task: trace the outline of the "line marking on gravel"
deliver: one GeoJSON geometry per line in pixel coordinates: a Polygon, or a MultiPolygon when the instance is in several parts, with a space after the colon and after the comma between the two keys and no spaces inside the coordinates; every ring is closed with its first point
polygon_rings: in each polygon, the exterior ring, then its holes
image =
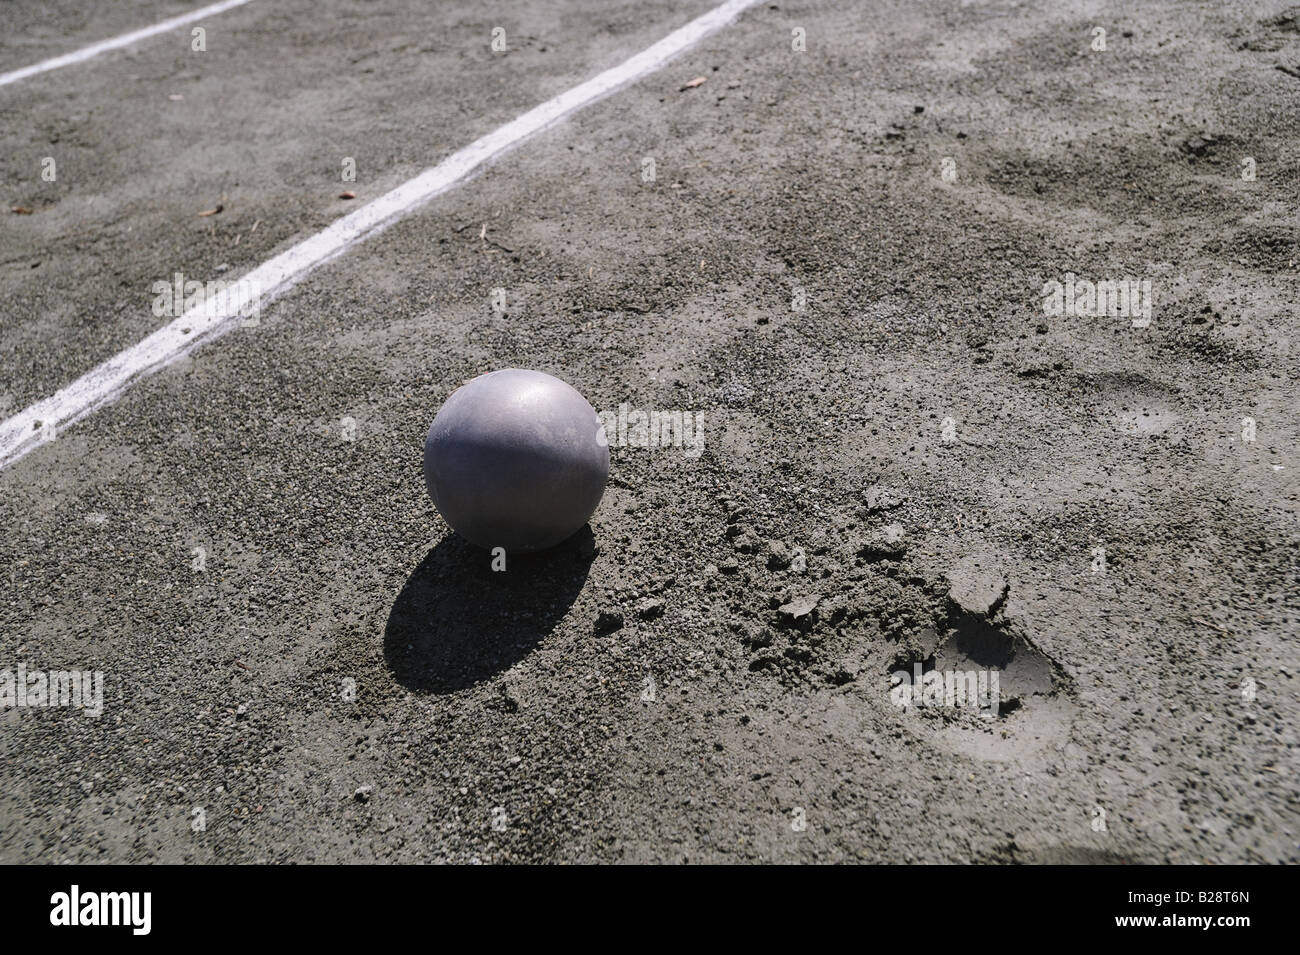
{"type": "Polygon", "coordinates": [[[133,346],[114,356],[51,396],[0,423],[0,469],[57,436],[58,432],[120,396],[132,384],[236,326],[239,316],[274,300],[318,267],[379,232],[445,190],[467,179],[471,174],[512,147],[581,108],[654,71],[710,33],[721,28],[758,0],[729,0],[618,65],[536,107],[458,151],[431,168],[260,265],[231,283],[229,294],[212,307],[210,302],[198,305],[133,346]]]}
{"type": "Polygon", "coordinates": [[[253,0],[224,0],[218,3],[168,19],[136,31],[96,43],[90,46],[13,71],[0,74],[0,86],[8,85],[38,74],[88,60],[102,53],[121,48],[208,16],[214,16],[232,8],[247,4],[253,0]]]}

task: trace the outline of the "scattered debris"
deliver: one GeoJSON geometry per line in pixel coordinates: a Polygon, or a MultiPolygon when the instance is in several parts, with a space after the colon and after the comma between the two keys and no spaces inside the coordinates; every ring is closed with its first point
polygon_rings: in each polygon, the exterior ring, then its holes
{"type": "Polygon", "coordinates": [[[950,584],[949,598],[962,612],[978,616],[991,616],[1003,602],[1009,590],[1009,586],[1004,576],[996,565],[996,559],[989,555],[974,555],[963,558],[946,574],[950,584]]]}
{"type": "Polygon", "coordinates": [[[207,217],[216,215],[222,212],[224,208],[224,205],[219,203],[214,208],[199,212],[198,216],[203,217],[207,217]]]}
{"type": "Polygon", "coordinates": [[[689,81],[682,86],[679,91],[684,91],[698,87],[706,82],[706,77],[702,76],[698,76],[689,81]]]}
{"type": "Polygon", "coordinates": [[[1181,149],[1185,152],[1194,156],[1201,157],[1207,155],[1215,145],[1216,141],[1212,136],[1204,135],[1206,136],[1199,135],[1190,137],[1179,144],[1181,149]]]}
{"type": "Polygon", "coordinates": [[[864,512],[870,514],[895,509],[903,503],[903,496],[893,488],[887,485],[877,484],[867,489],[864,494],[864,512]]]}
{"type": "Polygon", "coordinates": [[[745,622],[733,621],[730,626],[733,631],[738,633],[742,642],[751,647],[756,648],[768,647],[772,644],[774,636],[770,629],[755,622],[745,622]]]}
{"type": "Polygon", "coordinates": [[[858,541],[856,554],[870,561],[889,560],[899,560],[906,554],[906,545],[903,541],[904,530],[901,524],[893,523],[876,530],[858,541]]]}
{"type": "Polygon", "coordinates": [[[813,614],[821,599],[820,595],[814,595],[796,598],[778,608],[778,612],[783,626],[793,626],[800,627],[811,623],[813,614]]]}
{"type": "Polygon", "coordinates": [[[779,540],[770,540],[767,544],[767,565],[769,569],[780,570],[787,568],[790,564],[791,560],[790,552],[785,543],[779,540]]]}
{"type": "Polygon", "coordinates": [[[638,605],[637,613],[642,619],[651,620],[663,615],[665,607],[663,600],[656,598],[647,598],[638,605]]]}

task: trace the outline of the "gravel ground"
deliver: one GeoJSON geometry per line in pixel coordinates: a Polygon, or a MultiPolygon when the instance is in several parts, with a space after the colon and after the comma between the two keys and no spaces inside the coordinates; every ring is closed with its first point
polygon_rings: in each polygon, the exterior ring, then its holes
{"type": "MultiPolygon", "coordinates": [[[[1297,862],[1298,481],[1296,198],[1300,175],[1300,8],[1283,2],[813,2],[758,5],[660,71],[533,138],[477,177],[319,271],[247,327],[201,349],[0,473],[0,669],[103,671],[103,714],[34,706],[0,708],[0,862],[1297,862]],[[588,529],[556,549],[491,572],[487,555],[453,536],[429,502],[420,472],[422,439],[440,403],[469,377],[508,366],[538,368],[572,383],[597,408],[690,412],[705,447],[614,447],[610,485],[588,529]],[[1000,673],[999,714],[958,706],[899,706],[889,674],[913,668],[1000,673]],[[1149,287],[1150,318],[1045,310],[1046,285],[1071,277],[1149,287]]],[[[212,20],[201,55],[183,31],[0,90],[0,156],[6,208],[0,238],[0,403],[12,414],[157,328],[151,283],[172,276],[235,276],[528,108],[645,48],[710,5],[549,0],[488,11],[445,2],[254,2],[212,20]],[[356,158],[357,182],[340,182],[341,157],[356,158]],[[59,179],[41,181],[41,158],[53,155],[59,179]],[[499,24],[511,49],[488,47],[499,24]]],[[[72,4],[13,0],[17,30],[0,40],[0,68],[13,68],[179,11],[178,4],[137,4],[87,17],[72,4]]]]}

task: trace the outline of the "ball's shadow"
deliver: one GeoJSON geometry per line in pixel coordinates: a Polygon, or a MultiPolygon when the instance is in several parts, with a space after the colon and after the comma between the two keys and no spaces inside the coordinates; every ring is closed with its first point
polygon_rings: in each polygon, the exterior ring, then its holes
{"type": "Polygon", "coordinates": [[[384,634],[384,657],[397,682],[412,691],[441,694],[466,688],[502,672],[528,654],[550,632],[576,599],[589,575],[591,528],[585,527],[570,539],[542,553],[506,557],[506,571],[491,570],[491,555],[451,533],[430,550],[406,582],[391,609],[384,634]]]}

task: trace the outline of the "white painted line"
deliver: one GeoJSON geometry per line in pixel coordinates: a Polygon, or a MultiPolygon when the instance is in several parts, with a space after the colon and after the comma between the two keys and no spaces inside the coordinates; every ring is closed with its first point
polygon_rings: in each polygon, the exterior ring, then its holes
{"type": "Polygon", "coordinates": [[[722,27],[759,0],[728,0],[630,59],[540,105],[449,156],[445,160],[233,281],[231,292],[214,310],[201,304],[49,397],[0,424],[0,468],[6,467],[66,427],[114,400],[135,381],[155,372],[200,345],[237,326],[241,312],[269,303],[317,268],[459,182],[513,146],[624,85],[650,73],[710,33],[722,27]]]}
{"type": "Polygon", "coordinates": [[[165,20],[148,27],[94,44],[85,48],[0,75],[0,86],[11,84],[35,75],[87,60],[102,53],[121,48],[161,33],[166,32],[205,17],[214,16],[232,8],[247,4],[253,0],[222,0],[224,1],[194,11],[165,20]]]}

